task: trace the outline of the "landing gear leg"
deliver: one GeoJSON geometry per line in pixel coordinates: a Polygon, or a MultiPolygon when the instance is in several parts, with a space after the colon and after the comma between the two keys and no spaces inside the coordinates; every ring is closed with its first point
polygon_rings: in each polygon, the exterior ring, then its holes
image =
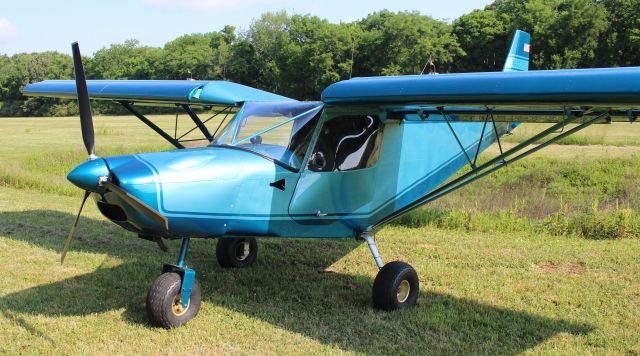
{"type": "Polygon", "coordinates": [[[147,296],[146,305],[147,313],[150,320],[153,324],[166,328],[172,328],[180,326],[184,324],[197,315],[201,302],[201,294],[200,287],[195,277],[195,271],[186,267],[186,257],[188,250],[190,239],[183,239],[177,264],[175,265],[166,264],[163,268],[163,272],[155,281],[150,288],[147,296]]]}
{"type": "Polygon", "coordinates": [[[366,241],[377,265],[380,269],[374,281],[372,293],[373,304],[375,308],[388,311],[400,309],[406,309],[415,305],[419,292],[419,281],[416,271],[409,264],[399,261],[395,261],[385,264],[383,262],[371,233],[369,232],[363,232],[360,237],[366,241]]]}

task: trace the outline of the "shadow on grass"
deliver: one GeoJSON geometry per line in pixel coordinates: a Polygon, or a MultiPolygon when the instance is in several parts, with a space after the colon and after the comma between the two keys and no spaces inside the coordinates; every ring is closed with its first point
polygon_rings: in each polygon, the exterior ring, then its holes
{"type": "MultiPolygon", "coordinates": [[[[193,244],[191,263],[196,270],[203,289],[204,301],[259,319],[276,326],[346,350],[368,353],[481,353],[517,354],[531,348],[559,333],[586,334],[593,330],[591,326],[562,320],[557,320],[479,303],[475,301],[427,291],[421,293],[417,307],[410,310],[390,313],[372,310],[370,298],[372,279],[368,276],[321,273],[327,267],[357,247],[357,242],[342,240],[305,241],[299,240],[262,241],[259,261],[254,268],[243,270],[225,270],[216,266],[213,245],[208,242],[193,244]]],[[[162,262],[173,260],[174,256],[154,252],[154,244],[130,239],[134,251],[123,249],[119,237],[105,237],[97,230],[105,227],[104,222],[85,218],[80,234],[101,236],[99,240],[93,240],[89,236],[75,244],[75,250],[111,254],[126,259],[125,263],[113,268],[99,268],[95,272],[32,288],[8,295],[0,299],[0,310],[4,313],[22,313],[51,316],[68,315],[75,316],[124,309],[123,317],[130,322],[148,325],[144,304],[147,288],[157,276],[162,262]]],[[[64,233],[53,232],[46,237],[37,233],[73,219],[71,215],[54,211],[0,213],[0,234],[58,251],[62,248],[64,233]],[[20,221],[32,221],[26,225],[20,221]]]]}

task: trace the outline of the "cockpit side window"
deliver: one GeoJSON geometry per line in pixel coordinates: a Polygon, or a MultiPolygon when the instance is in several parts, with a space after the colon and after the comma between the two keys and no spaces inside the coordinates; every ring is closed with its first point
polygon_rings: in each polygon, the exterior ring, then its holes
{"type": "Polygon", "coordinates": [[[319,111],[316,115],[310,115],[300,120],[296,120],[293,124],[292,133],[289,144],[287,148],[292,154],[292,157],[298,162],[303,162],[309,146],[315,128],[321,114],[319,111]]]}
{"type": "Polygon", "coordinates": [[[286,101],[282,102],[247,102],[229,124],[216,135],[210,146],[226,146],[252,152],[278,163],[293,171],[298,171],[302,166],[310,142],[320,117],[324,105],[320,102],[309,102],[286,101]]]}
{"type": "Polygon", "coordinates": [[[324,123],[308,166],[310,170],[318,172],[345,171],[367,168],[375,165],[379,158],[383,132],[383,125],[377,115],[343,115],[334,118],[324,123]]]}

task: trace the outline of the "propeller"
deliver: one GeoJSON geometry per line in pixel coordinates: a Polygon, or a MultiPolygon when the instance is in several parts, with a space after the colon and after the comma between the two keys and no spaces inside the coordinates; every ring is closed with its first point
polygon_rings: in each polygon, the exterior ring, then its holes
{"type": "MultiPolygon", "coordinates": [[[[82,135],[85,146],[90,159],[95,159],[94,132],[91,109],[85,75],[78,43],[74,42],[72,45],[72,52],[79,110],[82,135]]],[[[61,264],[63,264],[67,253],[70,247],[82,211],[86,201],[91,193],[85,190],[84,196],[74,223],[67,238],[61,257],[61,264]]]]}
{"type": "Polygon", "coordinates": [[[60,262],[63,264],[67,253],[70,247],[79,219],[85,203],[90,194],[90,192],[89,191],[85,191],[85,193],[77,215],[74,223],[70,231],[64,246],[62,253],[60,262]]]}
{"type": "Polygon", "coordinates": [[[84,69],[78,43],[74,42],[72,45],[72,51],[74,67],[77,94],[81,126],[82,135],[85,146],[90,159],[95,159],[94,132],[91,109],[88,92],[84,69]]]}
{"type": "MultiPolygon", "coordinates": [[[[80,117],[81,128],[83,141],[90,160],[96,160],[94,140],[95,140],[93,122],[89,97],[85,75],[78,43],[74,42],[72,45],[72,51],[74,67],[76,87],[80,117]]],[[[139,211],[168,230],[168,222],[167,218],[135,197],[131,195],[117,185],[110,181],[108,177],[100,177],[97,183],[115,194],[139,211]]],[[[86,190],[76,218],[67,238],[61,257],[61,263],[62,265],[69,249],[82,211],[86,201],[92,192],[86,190]]]]}

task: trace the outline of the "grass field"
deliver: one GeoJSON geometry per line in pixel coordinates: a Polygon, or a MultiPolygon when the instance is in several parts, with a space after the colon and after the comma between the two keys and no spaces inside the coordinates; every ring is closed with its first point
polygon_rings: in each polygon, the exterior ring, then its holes
{"type": "MultiPolygon", "coordinates": [[[[617,123],[613,125],[593,125],[580,132],[558,141],[559,145],[595,145],[618,146],[636,146],[640,145],[640,136],[637,136],[638,129],[635,124],[627,123],[617,123]]],[[[550,127],[550,124],[544,124],[528,123],[514,130],[512,135],[507,136],[503,139],[507,142],[520,142],[545,128],[550,127]]],[[[568,125],[564,130],[569,130],[577,125],[568,125]]]]}
{"type": "MultiPolygon", "coordinates": [[[[471,353],[509,354],[526,353],[623,353],[640,354],[640,244],[635,223],[639,206],[640,147],[618,145],[609,135],[613,131],[640,138],[640,128],[610,126],[598,145],[585,145],[605,129],[598,127],[581,142],[555,146],[437,202],[406,221],[385,228],[376,236],[384,261],[403,260],[412,264],[420,274],[421,292],[416,309],[390,313],[372,310],[370,292],[376,269],[366,246],[352,240],[261,240],[257,264],[248,270],[223,270],[215,262],[215,242],[194,240],[189,262],[196,269],[203,291],[203,304],[198,316],[184,327],[169,331],[149,326],[144,308],[145,295],[163,263],[174,261],[178,246],[169,242],[170,254],[161,253],[153,243],[140,240],[105,220],[91,204],[85,209],[74,244],[63,267],[57,261],[82,194],[65,181],[67,171],[85,158],[76,118],[56,119],[0,119],[0,261],[0,354],[121,353],[134,354],[293,353],[428,354],[471,353]],[[539,229],[546,223],[564,223],[588,227],[585,234],[553,234],[554,229],[539,229]],[[609,223],[630,229],[623,235],[594,237],[593,232],[609,223]],[[619,214],[627,215],[627,222],[614,220],[619,214]]],[[[148,128],[128,118],[96,117],[96,148],[101,155],[167,148],[148,128]]],[[[162,124],[171,127],[174,117],[161,117],[162,124]]]]}

